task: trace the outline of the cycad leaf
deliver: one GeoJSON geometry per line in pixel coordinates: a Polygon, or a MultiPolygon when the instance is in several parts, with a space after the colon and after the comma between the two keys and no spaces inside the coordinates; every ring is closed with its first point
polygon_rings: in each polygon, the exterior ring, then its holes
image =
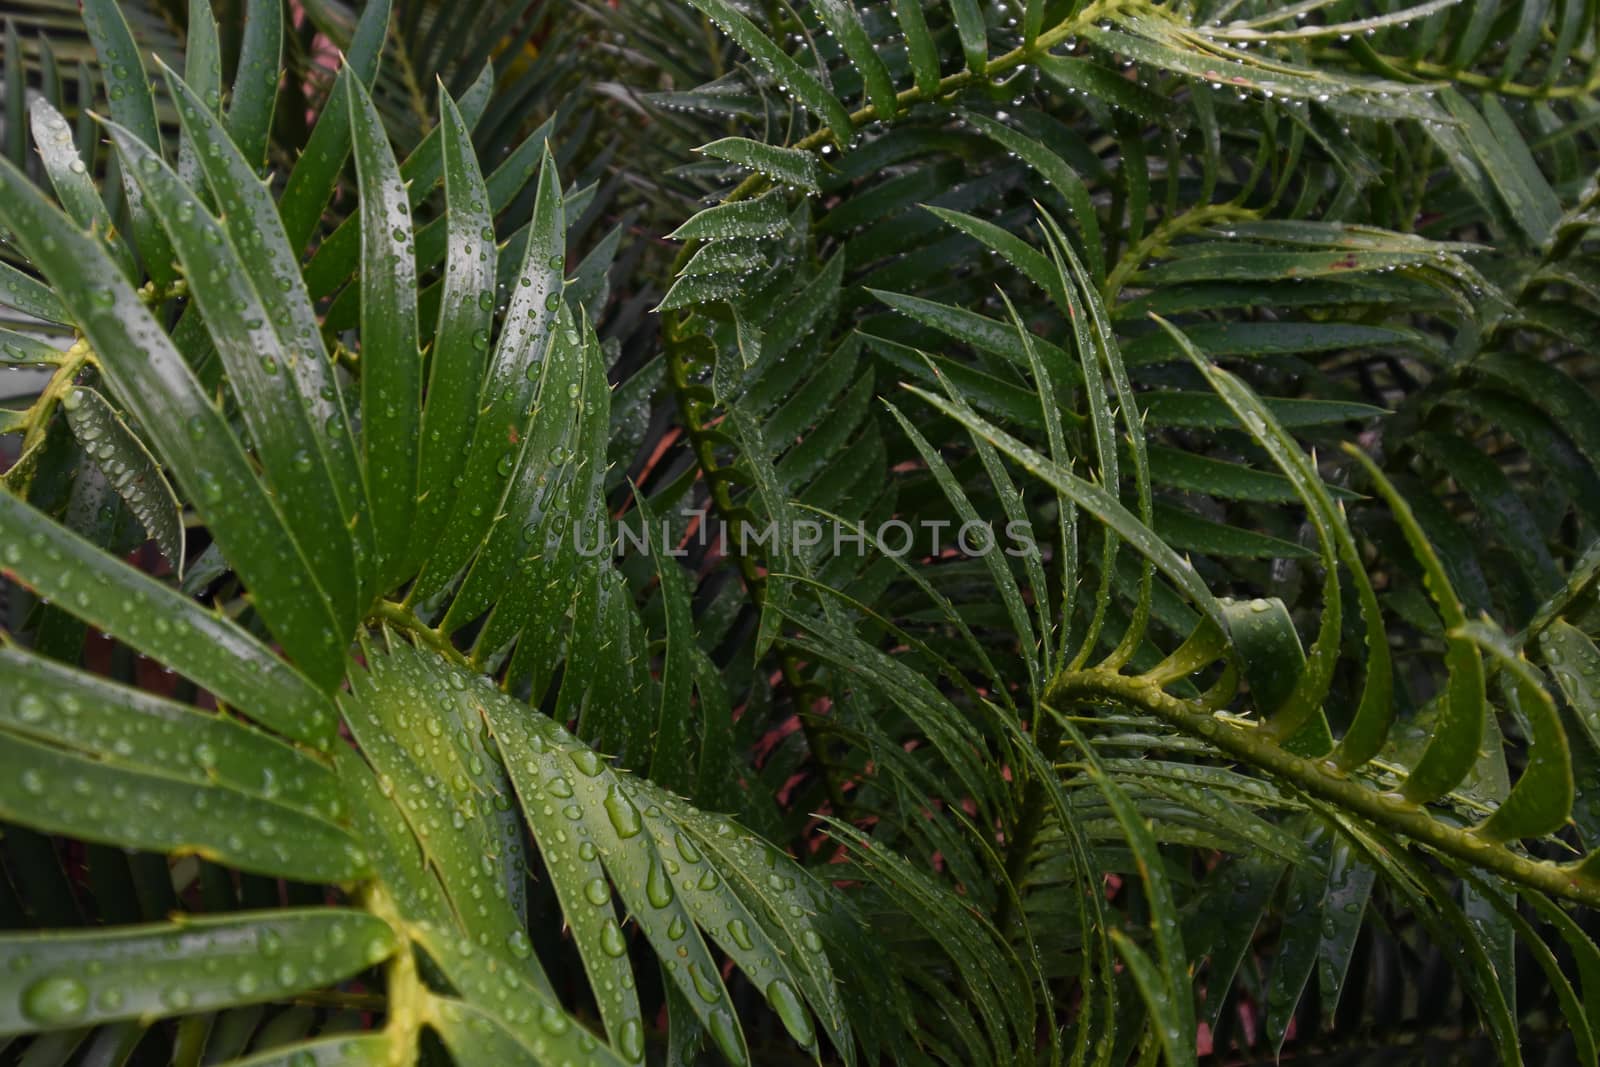
{"type": "Polygon", "coordinates": [[[181,580],[185,562],[185,540],[180,503],[155,459],[102,395],[89,387],[76,387],[61,401],[67,420],[80,443],[143,526],[181,580]]]}
{"type": "Polygon", "coordinates": [[[113,683],[21,649],[0,649],[0,679],[4,679],[8,699],[0,703],[0,729],[98,758],[110,764],[207,785],[212,783],[311,815],[337,821],[343,814],[340,790],[327,768],[308,754],[226,714],[208,712],[113,683]]]}
{"type": "MultiPolygon", "coordinates": [[[[186,28],[184,77],[186,82],[206,104],[209,110],[220,116],[222,101],[222,77],[220,47],[217,24],[212,14],[210,0],[190,0],[186,28]]],[[[196,148],[191,138],[186,134],[180,137],[177,169],[185,184],[193,187],[199,184],[196,148]]]]}
{"type": "Polygon", "coordinates": [[[818,192],[818,166],[815,155],[807,151],[770,145],[743,137],[727,137],[706,144],[695,150],[703,154],[748,168],[772,179],[808,192],[818,192]]]}
{"type": "Polygon", "coordinates": [[[834,139],[842,144],[854,131],[850,115],[841,102],[812,74],[803,68],[744,15],[728,0],[689,0],[693,5],[713,21],[732,40],[752,56],[758,65],[831,129],[834,139]]]}
{"type": "Polygon", "coordinates": [[[1110,527],[1130,545],[1148,558],[1203,612],[1226,632],[1227,624],[1219,605],[1186,559],[1182,558],[1104,489],[1079,478],[964,407],[958,399],[952,402],[909,386],[909,390],[985,439],[1032,474],[1058,489],[1082,508],[1110,527]]]}
{"type": "Polygon", "coordinates": [[[692,217],[667,236],[671,239],[683,241],[698,240],[725,240],[737,238],[769,237],[779,232],[787,220],[784,197],[779,190],[774,189],[755,199],[728,202],[704,209],[692,217]]]}
{"type": "Polygon", "coordinates": [[[382,595],[405,577],[407,551],[418,494],[418,431],[422,396],[422,359],[418,342],[413,232],[408,198],[381,119],[360,82],[351,82],[347,96],[360,198],[362,250],[360,273],[362,293],[360,371],[363,451],[377,552],[378,592],[382,595]]]}
{"type": "MultiPolygon", "coordinates": [[[[412,839],[441,885],[456,924],[472,945],[504,955],[528,982],[548,991],[551,985],[527,941],[524,924],[511,903],[509,871],[520,871],[519,838],[509,842],[497,813],[509,804],[503,786],[496,791],[496,774],[473,749],[467,725],[450,705],[433,703],[420,684],[414,654],[405,649],[396,658],[376,648],[368,648],[369,672],[352,672],[350,693],[341,699],[347,725],[377,774],[380,786],[405,818],[412,839]]],[[[435,696],[448,696],[431,676],[435,696]]]]}
{"type": "MultiPolygon", "coordinates": [[[[587,456],[589,442],[583,440],[585,396],[592,396],[594,378],[604,376],[598,344],[591,336],[587,345],[564,306],[542,360],[530,369],[537,380],[528,420],[512,443],[508,434],[493,505],[496,512],[473,562],[440,626],[449,632],[477,617],[500,597],[508,580],[526,558],[555,554],[564,547],[560,541],[567,536],[599,536],[599,531],[583,531],[571,512],[586,503],[574,493],[572,484],[580,455],[587,456]]],[[[489,643],[496,646],[509,638],[500,623],[489,643]]],[[[500,649],[485,647],[486,654],[500,649]]]]}
{"type": "Polygon", "coordinates": [[[891,0],[891,7],[905,39],[909,60],[918,91],[925,96],[932,96],[940,81],[939,55],[924,15],[922,0],[891,0]]]}
{"type": "Polygon", "coordinates": [[[987,69],[987,28],[983,11],[977,0],[949,0],[949,4],[968,71],[981,77],[987,69]]]}
{"type": "Polygon", "coordinates": [[[1312,460],[1299,447],[1250,388],[1234,376],[1210,364],[1174,326],[1157,319],[1241,423],[1296,487],[1318,536],[1324,570],[1323,611],[1320,628],[1293,694],[1277,712],[1272,728],[1280,740],[1296,735],[1305,725],[1321,718],[1321,706],[1330,686],[1339,651],[1342,609],[1338,568],[1342,565],[1351,573],[1361,593],[1361,604],[1366,626],[1369,668],[1356,725],[1358,747],[1369,747],[1371,737],[1386,734],[1390,715],[1390,662],[1381,617],[1343,512],[1336,508],[1312,460]]]}
{"type": "MultiPolygon", "coordinates": [[[[346,633],[354,629],[358,608],[354,544],[341,514],[339,498],[327,467],[319,461],[323,435],[295,382],[302,374],[294,365],[319,359],[319,355],[302,356],[281,341],[268,309],[242,261],[249,254],[237,252],[220,224],[172,169],[126,131],[113,124],[108,129],[128,172],[135,175],[150,210],[166,227],[191,284],[191,290],[237,396],[267,483],[296,520],[298,542],[346,633]]],[[[199,142],[211,154],[203,133],[199,142]]]]}
{"type": "MultiPolygon", "coordinates": [[[[554,810],[556,798],[567,802],[562,814],[568,833],[590,842],[630,912],[667,966],[669,979],[682,990],[725,1056],[734,1062],[746,1062],[745,1044],[717,969],[697,931],[704,929],[766,995],[793,1036],[803,1044],[811,1044],[811,1023],[795,991],[813,988],[813,984],[798,985],[792,966],[770,941],[770,923],[755,917],[684,830],[682,804],[654,787],[611,770],[604,760],[546,718],[531,715],[490,688],[478,688],[475,693],[527,811],[532,807],[535,789],[554,810]]],[[[801,904],[800,889],[774,874],[771,879],[778,898],[801,904]]],[[[610,906],[610,896],[602,882],[588,906],[610,906]]],[[[821,951],[815,934],[805,940],[808,951],[821,951]]],[[[740,833],[730,824],[724,824],[731,835],[740,833]]]]}
{"type": "Polygon", "coordinates": [[[5,1033],[215,1010],[231,1005],[281,999],[343,979],[385,959],[395,950],[396,940],[385,922],[365,912],[333,907],[183,919],[176,922],[71,933],[11,934],[0,938],[0,952],[11,964],[0,973],[0,1031],[5,1033]]]}
{"type": "Polygon", "coordinates": [[[242,41],[226,117],[227,130],[243,156],[254,167],[260,167],[265,160],[269,134],[276,105],[278,86],[282,70],[281,60],[283,8],[281,0],[249,0],[242,35],[242,41]]]}
{"type": "Polygon", "coordinates": [[[112,224],[104,202],[75,145],[71,129],[66,120],[43,96],[35,96],[28,102],[33,138],[46,174],[61,204],[80,228],[98,233],[111,247],[126,275],[133,280],[133,263],[125,244],[111,233],[112,224]]]}
{"type": "Polygon", "coordinates": [[[414,565],[431,548],[450,512],[474,426],[493,320],[495,271],[495,243],[487,192],[467,128],[453,100],[446,94],[441,97],[442,160],[450,247],[430,362],[426,404],[422,415],[417,508],[412,547],[414,565]]]}
{"type": "Polygon", "coordinates": [[[1600,751],[1600,651],[1589,637],[1566,621],[1558,618],[1549,623],[1540,638],[1540,647],[1545,661],[1588,738],[1596,749],[1600,751]]]}
{"type": "Polygon", "coordinates": [[[499,515],[498,507],[527,429],[542,364],[553,341],[562,293],[566,238],[562,196],[554,161],[546,148],[539,173],[535,203],[522,263],[493,353],[478,390],[478,414],[456,498],[439,543],[431,548],[429,561],[412,596],[425,599],[443,588],[476,551],[487,528],[499,515]]]}
{"type": "Polygon", "coordinates": [[[1503,671],[1507,694],[1527,721],[1531,734],[1526,766],[1509,793],[1492,815],[1474,831],[1494,842],[1551,834],[1565,825],[1571,813],[1575,790],[1570,749],[1554,702],[1539,674],[1512,648],[1498,628],[1482,621],[1461,624],[1452,635],[1464,637],[1489,654],[1503,671]]]}
{"type": "Polygon", "coordinates": [[[1352,445],[1345,450],[1360,463],[1389,507],[1422,568],[1425,584],[1448,631],[1446,661],[1449,672],[1447,688],[1426,748],[1412,768],[1401,789],[1407,799],[1420,803],[1438,798],[1461,782],[1477,761],[1486,723],[1485,672],[1479,649],[1460,630],[1468,621],[1437,554],[1422,532],[1409,505],[1372,461],[1352,445]]]}
{"type": "Polygon", "coordinates": [[[879,121],[891,119],[898,109],[895,91],[888,69],[878,54],[854,4],[846,0],[813,0],[813,8],[831,36],[835,37],[851,62],[861,75],[864,83],[866,102],[870,102],[879,121]]]}
{"type": "Polygon", "coordinates": [[[508,1067],[539,1067],[562,1062],[593,1064],[597,1067],[618,1067],[626,1061],[619,1059],[550,1002],[536,1011],[530,1006],[509,1006],[496,1013],[480,1005],[496,1004],[514,997],[525,999],[529,994],[512,972],[496,971],[493,963],[470,956],[452,956],[444,949],[442,965],[475,999],[470,1001],[431,996],[429,1003],[429,1023],[438,1033],[458,1063],[504,1065],[508,1067]]]}
{"type": "Polygon", "coordinates": [[[314,680],[331,688],[343,672],[345,638],[342,625],[319,588],[284,519],[254,473],[239,442],[141,300],[97,243],[44,201],[19,171],[0,161],[0,215],[73,306],[74,317],[85,332],[117,394],[145,428],[247,585],[276,637],[314,680]]]}
{"type": "Polygon", "coordinates": [[[135,849],[198,856],[254,873],[317,882],[349,882],[367,873],[368,857],[351,836],[332,822],[217,784],[198,784],[160,771],[149,771],[80,756],[6,732],[0,734],[0,817],[45,831],[135,849]]]}
{"type": "Polygon", "coordinates": [[[1118,930],[1111,933],[1119,953],[1131,968],[1153,1018],[1152,1026],[1169,1064],[1196,1063],[1194,1039],[1196,1024],[1189,966],[1165,865],[1150,828],[1122,787],[1113,779],[1087,739],[1057,708],[1047,708],[1088,763],[1092,780],[1109,805],[1134,856],[1149,904],[1151,936],[1159,963],[1158,967],[1137,943],[1118,930]]]}
{"type": "Polygon", "coordinates": [[[220,700],[284,735],[320,746],[330,744],[337,723],[331,704],[313,685],[244,630],[57,525],[10,494],[0,492],[0,530],[5,568],[15,577],[99,629],[154,658],[215,693],[220,700]]]}
{"type": "MultiPolygon", "coordinates": [[[[359,593],[370,586],[374,536],[365,487],[336,371],[322,342],[320,325],[300,277],[296,260],[270,192],[220,124],[179,78],[167,71],[168,86],[179,101],[179,120],[200,149],[199,162],[220,210],[216,220],[226,232],[228,249],[248,277],[248,284],[220,279],[213,295],[252,288],[263,313],[260,327],[249,317],[246,328],[273,330],[283,351],[276,355],[285,383],[267,382],[267,395],[280,396],[287,418],[297,406],[308,423],[306,437],[288,458],[289,470],[279,476],[331,481],[345,529],[339,540],[355,539],[355,586],[359,593]],[[289,383],[300,395],[294,402],[289,383]]],[[[270,365],[257,357],[260,372],[267,373],[270,365]]],[[[325,511],[329,502],[319,500],[316,506],[325,511]]],[[[241,337],[230,337],[227,344],[238,344],[241,337]]],[[[226,311],[238,314],[237,302],[226,311]]]]}
{"type": "Polygon", "coordinates": [[[225,1067],[384,1067],[394,1062],[394,1041],[386,1031],[360,1034],[346,1034],[283,1046],[243,1058],[228,1060],[225,1067]]]}
{"type": "Polygon", "coordinates": [[[1043,143],[1000,122],[975,112],[966,112],[963,117],[981,132],[1024,161],[1036,171],[1064,197],[1081,232],[1087,263],[1095,278],[1103,275],[1105,270],[1098,218],[1083,180],[1064,159],[1043,143]]]}
{"type": "Polygon", "coordinates": [[[72,315],[48,285],[0,260],[0,304],[51,323],[65,324],[73,321],[72,315]]]}
{"type": "Polygon", "coordinates": [[[349,98],[353,78],[370,87],[376,77],[390,18],[391,0],[375,0],[365,6],[345,54],[345,60],[318,120],[286,182],[279,206],[289,247],[296,256],[304,249],[328,203],[350,150],[349,98]]]}
{"type": "MultiPolygon", "coordinates": [[[[143,67],[143,54],[126,21],[118,3],[108,0],[86,0],[80,5],[85,28],[95,48],[106,83],[111,117],[157,154],[161,152],[161,140],[150,82],[143,67]]],[[[145,269],[161,288],[168,288],[174,280],[171,248],[160,225],[145,209],[139,191],[128,174],[122,178],[127,194],[137,244],[145,269]]]]}

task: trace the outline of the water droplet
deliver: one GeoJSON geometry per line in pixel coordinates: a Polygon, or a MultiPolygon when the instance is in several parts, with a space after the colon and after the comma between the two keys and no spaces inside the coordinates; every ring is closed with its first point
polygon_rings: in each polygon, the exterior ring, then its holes
{"type": "Polygon", "coordinates": [[[748,1060],[739,1032],[732,1015],[725,1007],[713,1012],[710,1017],[709,1026],[712,1036],[725,1057],[734,1064],[746,1064],[748,1060]]]}
{"type": "Polygon", "coordinates": [[[626,950],[626,941],[620,927],[614,918],[607,917],[603,925],[601,931],[600,943],[603,951],[609,956],[616,958],[621,957],[626,950]]]}
{"type": "Polygon", "coordinates": [[[622,792],[620,786],[613,784],[604,801],[604,806],[608,817],[618,836],[624,839],[632,838],[641,832],[642,824],[638,810],[622,792]]]}
{"type": "Polygon", "coordinates": [[[665,908],[673,902],[675,894],[670,878],[662,864],[653,862],[647,877],[646,895],[651,905],[657,908],[665,908]]]}
{"type": "Polygon", "coordinates": [[[689,973],[697,995],[707,1003],[715,1003],[721,1000],[721,988],[704,974],[697,964],[690,964],[689,973]]]}
{"type": "Polygon", "coordinates": [[[23,1012],[31,1019],[46,1026],[64,1024],[84,1015],[89,1003],[89,990],[80,980],[67,976],[53,976],[36,981],[25,990],[22,1000],[23,1012]]]}
{"type": "Polygon", "coordinates": [[[507,938],[508,949],[516,959],[526,959],[530,957],[533,951],[530,939],[523,930],[515,930],[507,938]]]}
{"type": "Polygon", "coordinates": [[[793,1039],[800,1045],[809,1047],[816,1039],[810,1018],[794,988],[784,979],[776,979],[767,986],[766,993],[767,1000],[793,1039]]]}
{"type": "Polygon", "coordinates": [[[639,1062],[643,1060],[645,1043],[643,1028],[638,1019],[630,1018],[623,1023],[617,1035],[617,1049],[629,1062],[639,1062]]]}

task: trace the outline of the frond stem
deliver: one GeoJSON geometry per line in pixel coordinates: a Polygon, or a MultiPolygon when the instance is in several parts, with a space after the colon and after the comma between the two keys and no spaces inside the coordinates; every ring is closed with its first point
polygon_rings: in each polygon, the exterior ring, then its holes
{"type": "Polygon", "coordinates": [[[1041,703],[1055,715],[1074,702],[1109,703],[1156,716],[1182,731],[1206,741],[1226,754],[1271,775],[1299,792],[1361,816],[1451,857],[1496,874],[1513,883],[1590,906],[1600,905],[1600,881],[1574,867],[1528,858],[1461,827],[1450,826],[1421,807],[1388,793],[1382,793],[1335,771],[1322,761],[1296,756],[1249,729],[1228,723],[1182,699],[1169,695],[1150,679],[1097,669],[1058,674],[1048,687],[1041,703]]]}

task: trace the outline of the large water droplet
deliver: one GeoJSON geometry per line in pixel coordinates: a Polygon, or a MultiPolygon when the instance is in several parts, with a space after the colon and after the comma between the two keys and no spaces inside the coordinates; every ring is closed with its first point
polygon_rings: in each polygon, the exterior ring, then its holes
{"type": "Polygon", "coordinates": [[[82,982],[69,976],[53,976],[36,981],[25,990],[22,1000],[22,1010],[30,1019],[47,1026],[69,1022],[82,1016],[88,1008],[89,991],[82,982]]]}
{"type": "Polygon", "coordinates": [[[670,878],[665,869],[660,863],[653,863],[647,876],[646,895],[651,905],[657,908],[664,908],[671,904],[675,895],[670,878]]]}
{"type": "Polygon", "coordinates": [[[622,792],[620,786],[613,784],[604,801],[604,806],[609,819],[619,837],[626,839],[636,836],[642,830],[642,823],[638,810],[622,792]]]}
{"type": "Polygon", "coordinates": [[[626,950],[626,942],[619,925],[614,918],[607,918],[602,926],[600,942],[603,951],[608,955],[614,958],[621,957],[626,950]]]}
{"type": "Polygon", "coordinates": [[[784,979],[776,979],[767,986],[766,993],[767,1000],[791,1036],[797,1043],[808,1047],[816,1040],[810,1017],[792,986],[784,979]]]}

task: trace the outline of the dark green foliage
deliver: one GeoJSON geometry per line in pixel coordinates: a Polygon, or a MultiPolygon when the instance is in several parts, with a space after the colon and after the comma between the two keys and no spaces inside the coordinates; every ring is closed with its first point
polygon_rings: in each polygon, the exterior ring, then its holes
{"type": "Polygon", "coordinates": [[[0,174],[0,356],[13,380],[0,508],[0,1055],[9,1063],[1177,1064],[1297,1055],[1408,1063],[1450,1046],[1504,1062],[1596,1062],[1600,953],[1589,933],[1600,894],[1600,438],[1596,146],[1600,13],[1590,2],[1054,0],[628,4],[91,0],[30,5],[6,24],[0,174]]]}

